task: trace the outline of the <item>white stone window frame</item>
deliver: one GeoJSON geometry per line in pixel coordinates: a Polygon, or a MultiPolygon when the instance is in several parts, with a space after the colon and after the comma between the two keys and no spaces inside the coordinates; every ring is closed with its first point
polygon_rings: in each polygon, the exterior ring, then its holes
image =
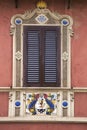
{"type": "Polygon", "coordinates": [[[13,75],[12,88],[20,87],[23,88],[23,26],[29,25],[30,26],[60,26],[61,30],[61,79],[61,85],[58,87],[65,88],[71,88],[71,37],[73,34],[72,27],[73,21],[71,17],[67,15],[61,15],[51,11],[47,9],[36,9],[33,11],[28,11],[24,14],[20,14],[14,15],[11,19],[11,33],[13,36],[13,75]],[[47,18],[46,22],[38,22],[37,18],[40,14],[41,17],[41,15],[45,16],[45,14],[47,18]]]}

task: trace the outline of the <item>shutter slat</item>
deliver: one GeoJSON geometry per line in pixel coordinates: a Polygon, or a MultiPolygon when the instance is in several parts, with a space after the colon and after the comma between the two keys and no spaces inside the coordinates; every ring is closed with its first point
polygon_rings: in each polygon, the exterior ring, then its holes
{"type": "Polygon", "coordinates": [[[56,45],[56,31],[46,31],[45,36],[45,82],[48,83],[56,83],[57,77],[56,70],[57,72],[57,60],[56,56],[57,58],[56,45]]]}

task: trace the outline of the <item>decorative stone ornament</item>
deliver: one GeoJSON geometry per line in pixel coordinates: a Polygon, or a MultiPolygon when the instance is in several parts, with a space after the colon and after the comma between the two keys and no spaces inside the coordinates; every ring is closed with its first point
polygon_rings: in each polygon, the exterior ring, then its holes
{"type": "Polygon", "coordinates": [[[43,0],[39,0],[39,3],[38,1],[36,7],[37,5],[37,8],[43,9],[47,8],[47,3],[43,0]]]}
{"type": "Polygon", "coordinates": [[[69,57],[69,54],[66,52],[64,52],[62,56],[62,59],[65,61],[67,61],[69,57]]]}
{"type": "Polygon", "coordinates": [[[48,20],[48,18],[43,14],[38,15],[36,18],[35,18],[38,23],[43,24],[47,22],[48,20]]]}
{"type": "Polygon", "coordinates": [[[17,60],[21,60],[22,55],[21,52],[17,51],[19,52],[16,52],[15,56],[17,60]]]}

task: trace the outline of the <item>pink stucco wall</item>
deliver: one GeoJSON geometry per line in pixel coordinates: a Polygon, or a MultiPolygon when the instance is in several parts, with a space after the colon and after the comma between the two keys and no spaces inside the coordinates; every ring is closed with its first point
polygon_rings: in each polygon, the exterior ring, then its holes
{"type": "Polygon", "coordinates": [[[34,4],[31,4],[36,2],[34,1],[29,2],[28,0],[24,1],[26,0],[23,0],[19,1],[19,6],[18,10],[16,7],[15,9],[15,0],[1,0],[0,3],[0,85],[1,87],[5,87],[12,86],[12,36],[10,36],[10,25],[11,17],[16,14],[19,13],[23,13],[27,10],[34,8],[36,7],[34,6],[35,7],[31,6],[34,4]]]}
{"type": "Polygon", "coordinates": [[[87,30],[87,1],[77,0],[78,1],[74,1],[72,5],[72,15],[74,22],[73,28],[74,32],[74,37],[72,39],[72,86],[85,87],[87,87],[87,32],[86,34],[87,30]]]}
{"type": "Polygon", "coordinates": [[[4,124],[0,124],[0,130],[87,130],[87,125],[85,124],[68,124],[60,123],[62,124],[55,123],[51,124],[53,123],[18,123],[12,124],[14,123],[9,124],[8,123],[4,124]]]}
{"type": "Polygon", "coordinates": [[[74,112],[75,117],[87,117],[87,93],[75,93],[74,97],[75,95],[74,99],[75,98],[74,102],[75,106],[74,109],[75,107],[74,112]]]}
{"type": "Polygon", "coordinates": [[[8,95],[10,95],[6,92],[2,92],[1,94],[0,92],[0,117],[4,117],[8,116],[8,95]]]}

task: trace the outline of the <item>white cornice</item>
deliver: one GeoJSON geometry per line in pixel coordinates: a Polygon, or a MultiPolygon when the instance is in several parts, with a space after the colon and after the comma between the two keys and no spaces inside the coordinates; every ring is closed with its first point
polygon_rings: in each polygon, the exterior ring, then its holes
{"type": "Polygon", "coordinates": [[[54,122],[61,123],[87,123],[87,117],[58,117],[54,116],[56,117],[50,116],[44,116],[43,118],[40,116],[39,115],[37,119],[37,116],[30,116],[28,117],[0,117],[0,123],[4,123],[9,122],[9,123],[13,123],[17,122],[15,123],[26,122],[52,122],[56,123],[54,122]]]}

